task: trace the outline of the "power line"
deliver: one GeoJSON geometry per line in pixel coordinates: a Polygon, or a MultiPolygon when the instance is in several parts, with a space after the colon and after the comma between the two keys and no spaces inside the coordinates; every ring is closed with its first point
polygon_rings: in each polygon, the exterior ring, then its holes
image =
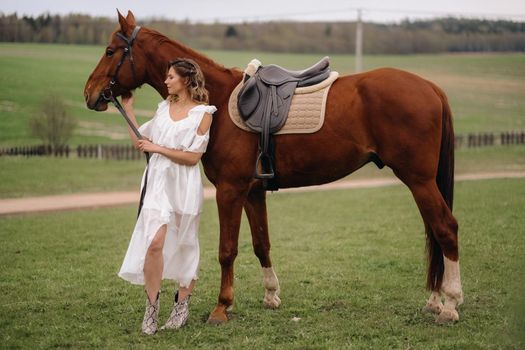
{"type": "Polygon", "coordinates": [[[364,13],[383,13],[406,14],[419,15],[442,16],[458,17],[462,16],[469,17],[490,17],[494,19],[511,18],[518,19],[525,18],[525,14],[484,13],[482,12],[459,12],[437,11],[411,10],[384,8],[349,7],[348,7],[343,8],[327,10],[308,11],[273,14],[269,13],[250,16],[228,16],[209,18],[205,18],[198,20],[194,20],[194,22],[212,22],[216,21],[221,22],[250,21],[258,21],[266,19],[291,19],[291,17],[310,15],[315,15],[337,13],[337,14],[346,13],[356,13],[361,10],[364,13]]]}
{"type": "Polygon", "coordinates": [[[402,14],[414,14],[427,15],[450,16],[461,16],[484,17],[495,17],[518,18],[525,18],[525,14],[514,14],[492,13],[470,12],[458,12],[436,11],[410,10],[387,9],[375,8],[363,8],[364,11],[375,12],[395,13],[402,14]]]}
{"type": "Polygon", "coordinates": [[[284,19],[295,16],[309,15],[318,14],[341,13],[341,11],[354,11],[357,9],[351,9],[345,8],[347,9],[331,10],[309,11],[289,13],[283,14],[261,14],[250,16],[230,16],[209,18],[201,19],[204,21],[216,21],[237,20],[241,21],[251,19],[255,20],[260,19],[284,19]]]}

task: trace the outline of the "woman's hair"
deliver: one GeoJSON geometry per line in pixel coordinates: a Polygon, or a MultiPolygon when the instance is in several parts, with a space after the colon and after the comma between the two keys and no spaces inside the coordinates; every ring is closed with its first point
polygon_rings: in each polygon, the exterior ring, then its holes
{"type": "MultiPolygon", "coordinates": [[[[193,60],[189,58],[181,58],[183,57],[169,61],[166,71],[166,76],[171,66],[175,70],[177,74],[183,78],[183,79],[187,77],[187,89],[192,100],[203,102],[207,104],[209,103],[209,94],[205,86],[205,78],[198,64],[193,60]]],[[[175,102],[180,98],[176,93],[169,96],[169,102],[175,102]]]]}

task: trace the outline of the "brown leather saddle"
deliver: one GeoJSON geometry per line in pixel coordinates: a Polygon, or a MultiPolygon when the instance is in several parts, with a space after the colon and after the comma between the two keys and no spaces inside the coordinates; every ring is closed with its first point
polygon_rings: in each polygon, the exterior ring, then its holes
{"type": "Polygon", "coordinates": [[[241,117],[249,128],[260,133],[259,146],[259,154],[256,160],[254,178],[263,179],[263,187],[267,190],[278,190],[278,185],[276,179],[276,173],[274,169],[275,149],[272,134],[280,130],[286,122],[292,99],[296,87],[303,87],[317,84],[330,76],[329,57],[327,55],[310,67],[300,71],[289,70],[274,64],[264,66],[260,65],[253,75],[245,74],[243,85],[237,96],[237,107],[241,117]],[[258,171],[261,164],[262,171],[258,171]]]}

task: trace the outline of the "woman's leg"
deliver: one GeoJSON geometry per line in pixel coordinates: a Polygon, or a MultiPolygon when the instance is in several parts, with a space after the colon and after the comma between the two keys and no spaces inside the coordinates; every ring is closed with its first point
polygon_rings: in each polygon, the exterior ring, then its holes
{"type": "Polygon", "coordinates": [[[144,269],[145,289],[149,299],[153,303],[155,302],[157,294],[160,289],[163,269],[163,255],[162,253],[167,229],[167,225],[165,224],[160,227],[150,245],[146,254],[144,265],[144,269]]]}
{"type": "Polygon", "coordinates": [[[187,287],[185,287],[179,286],[179,295],[178,300],[184,300],[188,294],[190,294],[195,286],[196,280],[192,280],[189,286],[187,287]]]}

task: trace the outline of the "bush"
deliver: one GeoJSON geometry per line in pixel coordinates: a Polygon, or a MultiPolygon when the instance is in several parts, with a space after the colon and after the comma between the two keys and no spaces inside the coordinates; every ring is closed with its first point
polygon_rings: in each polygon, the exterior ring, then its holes
{"type": "Polygon", "coordinates": [[[59,148],[65,146],[70,139],[77,124],[77,120],[70,114],[64,102],[59,94],[55,92],[50,92],[42,98],[38,106],[38,112],[29,121],[29,126],[32,136],[39,138],[46,145],[50,145],[54,148],[59,148]]]}

